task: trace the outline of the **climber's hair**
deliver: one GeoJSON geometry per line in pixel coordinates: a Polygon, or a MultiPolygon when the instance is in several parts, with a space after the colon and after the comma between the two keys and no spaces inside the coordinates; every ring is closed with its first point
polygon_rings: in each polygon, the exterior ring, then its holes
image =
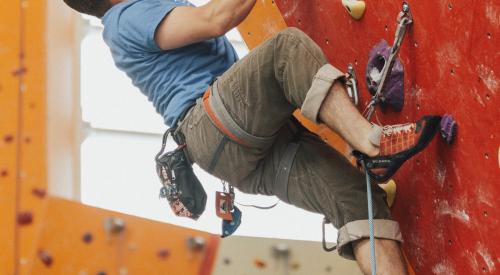
{"type": "Polygon", "coordinates": [[[65,3],[72,8],[78,12],[94,16],[100,18],[102,18],[107,11],[112,7],[110,0],[64,0],[65,3]]]}

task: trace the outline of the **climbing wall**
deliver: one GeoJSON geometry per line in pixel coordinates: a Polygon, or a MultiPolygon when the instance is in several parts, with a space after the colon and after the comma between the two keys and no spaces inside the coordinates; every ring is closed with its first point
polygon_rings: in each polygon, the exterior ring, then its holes
{"type": "Polygon", "coordinates": [[[0,249],[0,274],[11,274],[16,270],[25,270],[31,263],[30,259],[34,252],[33,242],[37,239],[41,218],[45,208],[44,200],[47,184],[46,179],[45,142],[45,64],[44,29],[45,1],[24,1],[15,0],[0,2],[0,139],[0,223],[3,227],[0,231],[0,241],[7,249],[0,249]]]}
{"type": "MultiPolygon", "coordinates": [[[[500,274],[500,242],[497,241],[500,211],[495,205],[496,198],[500,193],[500,45],[500,2],[493,0],[451,0],[447,1],[415,0],[409,2],[414,21],[413,26],[405,40],[400,54],[405,70],[405,104],[402,113],[377,113],[377,119],[386,124],[413,121],[427,114],[452,114],[458,124],[458,134],[453,145],[448,145],[437,137],[426,151],[406,163],[394,179],[398,185],[398,192],[393,211],[394,217],[399,221],[406,241],[403,248],[416,274],[500,274]]],[[[257,1],[261,9],[268,11],[268,17],[257,14],[247,20],[242,32],[249,46],[256,45],[256,40],[264,39],[283,26],[283,21],[289,26],[300,28],[316,41],[326,54],[332,64],[344,70],[352,62],[359,77],[362,100],[360,110],[364,107],[369,98],[364,79],[369,50],[383,38],[392,44],[396,25],[396,17],[400,10],[402,2],[385,0],[377,1],[367,1],[366,13],[360,21],[352,20],[339,1],[309,0],[277,0],[273,1],[257,1]],[[281,18],[268,10],[276,10],[276,5],[281,14],[281,18]]],[[[328,141],[338,138],[321,130],[324,138],[328,141]]],[[[331,144],[343,151],[342,143],[337,141],[331,144]]]]}
{"type": "MultiPolygon", "coordinates": [[[[500,244],[497,239],[500,214],[494,199],[499,195],[500,113],[500,58],[498,42],[500,35],[500,3],[494,0],[436,1],[409,1],[415,22],[403,46],[401,57],[406,70],[405,87],[405,106],[402,113],[378,113],[379,120],[385,124],[417,119],[426,113],[452,114],[458,122],[458,135],[454,144],[448,145],[437,138],[427,150],[407,163],[397,175],[398,193],[393,210],[395,218],[400,221],[405,239],[405,254],[417,274],[500,274],[500,244]]],[[[247,274],[277,274],[282,271],[278,257],[270,261],[273,241],[228,239],[218,244],[213,235],[157,223],[54,198],[47,195],[46,142],[46,86],[45,1],[12,0],[0,2],[0,222],[0,274],[168,274],[210,274],[213,268],[219,274],[234,274],[234,267],[248,266],[247,274]],[[235,247],[247,247],[234,258],[235,247]],[[174,236],[164,240],[163,235],[174,236]],[[265,246],[270,249],[258,250],[265,246]]],[[[368,1],[366,14],[361,21],[354,21],[345,11],[339,1],[311,0],[261,0],[240,29],[248,45],[252,48],[287,25],[298,27],[310,35],[324,50],[333,65],[343,69],[351,62],[360,76],[364,74],[369,49],[382,39],[392,41],[395,29],[395,19],[401,5],[400,1],[368,1]]],[[[290,269],[290,274],[334,274],[336,266],[321,265],[310,267],[296,255],[284,269],[290,269]]],[[[347,148],[340,138],[322,127],[304,121],[308,127],[321,134],[328,143],[345,153],[347,148]]],[[[362,106],[367,100],[366,86],[361,76],[362,106]]],[[[294,250],[309,249],[312,245],[288,243],[294,250]]]]}
{"type": "MultiPolygon", "coordinates": [[[[0,2],[0,226],[0,275],[41,274],[117,275],[138,274],[204,275],[213,274],[223,275],[248,274],[330,274],[338,271],[351,274],[359,274],[359,270],[355,263],[321,252],[317,243],[249,238],[228,238],[223,240],[217,235],[152,221],[84,205],[55,197],[47,192],[47,122],[55,123],[47,107],[47,87],[53,87],[58,85],[48,85],[47,71],[57,71],[57,77],[61,78],[60,70],[69,66],[58,66],[48,53],[47,39],[51,39],[58,57],[70,63],[73,57],[67,55],[77,43],[78,31],[73,19],[57,13],[58,19],[67,23],[67,28],[53,30],[46,23],[48,9],[45,1],[14,0],[0,2]],[[313,257],[315,253],[323,255],[313,261],[304,261],[313,257]]],[[[57,141],[65,144],[58,144],[57,151],[62,152],[71,144],[74,133],[59,123],[57,141]]],[[[62,79],[54,79],[59,83],[72,84],[73,79],[66,74],[62,79]]],[[[53,98],[51,104],[60,104],[61,98],[53,98]]],[[[50,161],[51,166],[63,170],[58,164],[50,161]]],[[[78,91],[69,89],[67,93],[78,94],[78,91]]]]}

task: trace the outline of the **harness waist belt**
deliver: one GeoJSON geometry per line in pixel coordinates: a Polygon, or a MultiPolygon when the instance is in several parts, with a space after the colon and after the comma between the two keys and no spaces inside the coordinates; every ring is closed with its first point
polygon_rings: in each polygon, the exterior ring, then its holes
{"type": "Polygon", "coordinates": [[[262,137],[255,136],[242,129],[233,119],[225,107],[217,90],[217,81],[212,86],[208,88],[203,97],[203,105],[210,119],[219,130],[231,140],[243,146],[254,148],[264,148],[269,146],[273,143],[276,136],[262,137]]]}

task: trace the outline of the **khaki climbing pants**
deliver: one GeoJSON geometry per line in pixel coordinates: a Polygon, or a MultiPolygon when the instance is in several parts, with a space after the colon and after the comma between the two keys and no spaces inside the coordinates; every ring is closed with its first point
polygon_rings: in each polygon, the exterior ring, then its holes
{"type": "MultiPolygon", "coordinates": [[[[273,137],[273,142],[254,147],[243,146],[231,140],[221,147],[224,135],[215,125],[208,115],[202,99],[198,100],[177,127],[185,136],[190,159],[204,169],[229,183],[243,192],[255,194],[276,195],[281,199],[305,210],[323,214],[338,230],[338,253],[345,258],[354,259],[352,242],[369,236],[367,216],[366,188],[364,175],[355,168],[338,152],[329,146],[313,133],[306,131],[296,136],[289,122],[295,109],[299,109],[310,120],[317,122],[319,109],[333,82],[344,74],[329,64],[321,49],[306,35],[296,28],[288,28],[265,42],[234,65],[213,83],[213,89],[216,89],[227,112],[241,129],[251,135],[258,137],[273,137]],[[288,175],[286,193],[276,190],[281,187],[276,184],[278,170],[287,146],[295,140],[299,145],[288,175]],[[215,153],[219,156],[216,164],[212,163],[215,153]]],[[[374,186],[373,197],[375,224],[375,237],[380,238],[402,241],[398,223],[392,220],[384,198],[385,194],[378,186],[374,186]]]]}

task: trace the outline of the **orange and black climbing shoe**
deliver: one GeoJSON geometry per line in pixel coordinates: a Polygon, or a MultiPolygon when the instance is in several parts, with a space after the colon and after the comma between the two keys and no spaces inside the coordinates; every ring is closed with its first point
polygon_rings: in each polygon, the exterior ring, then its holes
{"type": "Polygon", "coordinates": [[[380,151],[378,156],[370,157],[358,151],[353,151],[353,155],[357,158],[359,166],[363,162],[367,173],[375,180],[379,182],[384,182],[391,178],[404,162],[425,148],[430,142],[438,131],[441,118],[440,116],[425,116],[414,123],[386,126],[381,129],[380,144],[380,151]]]}

